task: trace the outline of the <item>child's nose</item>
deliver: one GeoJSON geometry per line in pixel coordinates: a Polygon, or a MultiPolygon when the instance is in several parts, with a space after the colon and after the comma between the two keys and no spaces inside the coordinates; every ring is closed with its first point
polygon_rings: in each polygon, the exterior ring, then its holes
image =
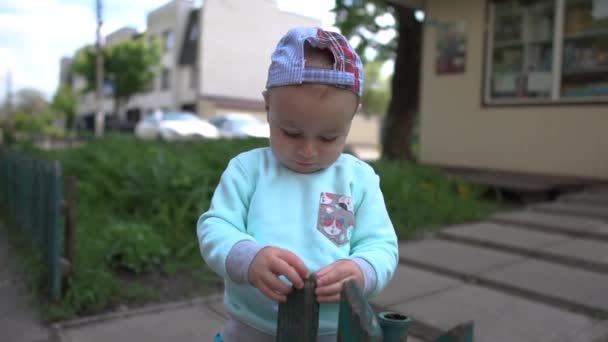
{"type": "Polygon", "coordinates": [[[316,149],[313,142],[309,141],[304,141],[299,147],[298,152],[302,157],[309,158],[316,156],[316,149]]]}

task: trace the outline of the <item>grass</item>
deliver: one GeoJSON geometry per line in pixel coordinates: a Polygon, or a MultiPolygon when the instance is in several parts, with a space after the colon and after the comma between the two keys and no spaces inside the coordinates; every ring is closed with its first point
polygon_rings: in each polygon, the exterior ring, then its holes
{"type": "MultiPolygon", "coordinates": [[[[125,303],[135,304],[174,298],[181,293],[187,296],[202,291],[217,291],[221,285],[220,279],[204,265],[199,254],[194,225],[199,215],[208,208],[211,196],[228,161],[239,152],[266,145],[267,141],[258,139],[169,144],[160,142],[143,142],[126,136],[110,136],[102,140],[90,142],[80,148],[48,152],[27,150],[39,157],[60,160],[65,174],[77,177],[76,241],[76,266],[70,289],[60,303],[46,303],[42,306],[45,319],[52,321],[104,311],[125,303]]],[[[496,210],[496,205],[481,200],[483,188],[465,185],[447,177],[435,169],[409,163],[380,161],[371,164],[379,175],[388,210],[400,239],[411,238],[424,231],[435,230],[442,225],[476,220],[496,210]]],[[[31,266],[35,267],[36,262],[32,259],[31,266]]]]}

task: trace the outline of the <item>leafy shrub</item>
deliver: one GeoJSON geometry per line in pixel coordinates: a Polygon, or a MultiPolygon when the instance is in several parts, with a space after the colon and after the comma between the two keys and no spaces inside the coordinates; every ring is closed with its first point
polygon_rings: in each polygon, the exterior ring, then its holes
{"type": "Polygon", "coordinates": [[[404,162],[398,162],[382,160],[371,164],[379,175],[382,189],[387,208],[398,235],[402,239],[411,238],[421,231],[433,230],[441,226],[477,220],[488,215],[497,209],[496,204],[481,199],[485,188],[479,186],[469,185],[447,176],[437,169],[425,166],[404,162]]]}
{"type": "Polygon", "coordinates": [[[159,234],[156,233],[149,225],[134,223],[118,223],[108,227],[103,233],[100,242],[106,249],[105,258],[109,265],[114,268],[125,268],[137,274],[151,270],[155,266],[160,266],[162,262],[168,255],[168,250],[159,234]]]}

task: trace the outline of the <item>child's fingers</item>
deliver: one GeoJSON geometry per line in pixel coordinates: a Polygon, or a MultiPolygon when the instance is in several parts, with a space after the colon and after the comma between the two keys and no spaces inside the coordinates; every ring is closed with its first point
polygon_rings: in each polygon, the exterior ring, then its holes
{"type": "Polygon", "coordinates": [[[286,284],[281,281],[275,274],[269,272],[262,275],[261,279],[263,284],[273,291],[282,294],[287,294],[291,292],[292,288],[286,284]]]}
{"type": "Polygon", "coordinates": [[[341,295],[339,293],[334,295],[317,297],[317,301],[320,303],[335,303],[340,302],[341,295]]]}
{"type": "Polygon", "coordinates": [[[271,270],[276,274],[285,276],[293,285],[295,287],[299,289],[303,288],[304,284],[304,281],[298,273],[293,267],[283,260],[279,260],[274,266],[271,270]]]}
{"type": "Polygon", "coordinates": [[[332,296],[340,293],[341,292],[344,281],[340,281],[329,285],[316,288],[315,294],[319,297],[332,296]]]}
{"type": "Polygon", "coordinates": [[[272,290],[272,289],[262,282],[263,283],[258,284],[257,288],[266,296],[271,299],[279,302],[283,302],[286,300],[286,296],[273,291],[272,290]]]}
{"type": "Polygon", "coordinates": [[[301,278],[304,279],[308,276],[308,269],[304,262],[296,255],[288,250],[282,249],[279,257],[287,263],[294,268],[301,278]]]}
{"type": "Polygon", "coordinates": [[[329,265],[316,272],[317,281],[320,277],[321,278],[326,274],[330,272],[335,267],[335,263],[333,263],[329,265]]]}
{"type": "Polygon", "coordinates": [[[320,287],[326,286],[338,282],[342,282],[345,278],[350,277],[354,276],[353,275],[349,268],[343,267],[338,266],[340,265],[330,265],[327,269],[322,272],[317,273],[317,286],[320,287]]]}

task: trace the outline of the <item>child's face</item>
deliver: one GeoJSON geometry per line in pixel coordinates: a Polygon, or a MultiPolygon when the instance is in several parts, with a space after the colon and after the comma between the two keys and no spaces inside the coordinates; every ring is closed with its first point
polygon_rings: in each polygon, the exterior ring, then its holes
{"type": "Polygon", "coordinates": [[[303,85],[278,87],[264,92],[264,96],[268,112],[268,120],[270,127],[270,145],[275,156],[282,164],[293,171],[301,173],[312,173],[328,167],[335,162],[343,150],[346,138],[350,129],[351,122],[358,105],[358,97],[350,91],[327,86],[312,84],[303,85]]]}

